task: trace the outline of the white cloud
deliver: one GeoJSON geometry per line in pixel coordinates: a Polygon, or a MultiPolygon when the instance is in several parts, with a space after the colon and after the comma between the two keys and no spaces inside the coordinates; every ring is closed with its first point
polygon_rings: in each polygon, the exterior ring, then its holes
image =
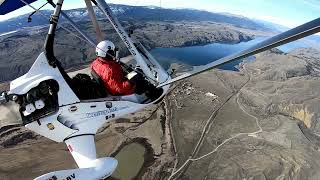
{"type": "Polygon", "coordinates": [[[320,10],[320,2],[315,0],[303,0],[301,1],[307,5],[312,6],[312,7],[320,10]]]}
{"type": "Polygon", "coordinates": [[[297,27],[298,26],[302,24],[296,24],[298,23],[288,20],[287,20],[273,16],[269,15],[271,16],[260,16],[256,18],[271,22],[277,24],[285,26],[291,28],[297,27]]]}

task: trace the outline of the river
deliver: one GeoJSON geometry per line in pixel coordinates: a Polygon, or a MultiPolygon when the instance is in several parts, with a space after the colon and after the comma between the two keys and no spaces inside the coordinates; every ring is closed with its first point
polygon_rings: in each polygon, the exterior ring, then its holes
{"type": "MultiPolygon", "coordinates": [[[[215,43],[202,46],[196,46],[176,48],[154,48],[151,52],[167,70],[169,68],[170,64],[175,63],[180,63],[187,64],[193,66],[204,65],[226,56],[240,51],[250,47],[266,39],[265,37],[259,37],[247,42],[243,42],[236,44],[229,44],[215,43]]],[[[302,47],[310,47],[304,42],[306,41],[299,41],[293,42],[279,47],[280,50],[287,52],[292,49],[302,47]]],[[[221,69],[232,70],[237,71],[236,65],[238,65],[242,60],[237,61],[233,62],[220,66],[221,69]]]]}

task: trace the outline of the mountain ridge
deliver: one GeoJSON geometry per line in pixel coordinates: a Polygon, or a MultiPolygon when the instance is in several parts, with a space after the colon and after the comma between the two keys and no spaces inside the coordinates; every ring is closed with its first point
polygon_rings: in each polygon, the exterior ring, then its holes
{"type": "MultiPolygon", "coordinates": [[[[147,21],[183,21],[181,20],[190,21],[204,21],[226,23],[231,24],[236,26],[256,30],[266,30],[271,31],[273,30],[263,25],[248,18],[240,16],[229,14],[227,15],[222,13],[210,12],[202,10],[190,9],[169,9],[157,7],[141,6],[131,6],[125,5],[111,4],[111,8],[118,18],[122,20],[126,20],[130,19],[133,20],[146,22],[147,21]]],[[[32,16],[32,20],[29,24],[27,21],[29,14],[26,14],[0,22],[0,33],[3,33],[15,30],[24,27],[41,25],[48,24],[48,19],[43,19],[42,14],[49,18],[52,12],[51,10],[41,10],[32,16]]],[[[88,14],[85,8],[79,8],[77,9],[65,10],[65,13],[69,15],[74,21],[80,21],[89,20],[88,14]]],[[[101,11],[97,11],[97,18],[105,18],[101,11]]],[[[63,23],[65,18],[61,18],[63,23]]]]}

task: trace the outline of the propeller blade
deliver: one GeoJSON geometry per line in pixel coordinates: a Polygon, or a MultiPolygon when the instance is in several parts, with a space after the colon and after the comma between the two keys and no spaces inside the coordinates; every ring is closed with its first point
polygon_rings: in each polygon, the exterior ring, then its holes
{"type": "Polygon", "coordinates": [[[196,67],[194,70],[172,79],[166,82],[159,84],[158,87],[162,87],[181,80],[194,76],[198,74],[212,69],[218,66],[240,59],[247,57],[281,45],[297,40],[316,33],[320,31],[320,17],[314,20],[292,29],[270,38],[255,45],[249,48],[238,53],[233,54],[225,57],[203,66],[196,67]]]}

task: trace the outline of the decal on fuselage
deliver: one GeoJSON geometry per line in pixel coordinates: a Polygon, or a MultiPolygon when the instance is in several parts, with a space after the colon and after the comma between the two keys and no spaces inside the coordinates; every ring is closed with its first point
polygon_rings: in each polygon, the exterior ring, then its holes
{"type": "MultiPolygon", "coordinates": [[[[72,174],[62,179],[63,180],[71,180],[76,178],[75,173],[72,174]]],[[[57,176],[53,175],[53,176],[47,179],[48,180],[58,180],[57,176]]]]}
{"type": "Polygon", "coordinates": [[[58,180],[58,179],[55,175],[53,176],[52,177],[47,179],[48,180],[58,180]]]}
{"type": "Polygon", "coordinates": [[[69,151],[72,152],[73,152],[73,149],[71,145],[69,145],[67,146],[69,151]]]}
{"type": "Polygon", "coordinates": [[[86,113],[86,118],[93,118],[101,116],[105,116],[111,113],[122,110],[128,108],[128,106],[124,106],[126,107],[113,107],[109,109],[102,111],[94,112],[90,113],[86,113]]]}
{"type": "Polygon", "coordinates": [[[47,126],[49,130],[54,130],[55,128],[55,127],[52,123],[48,123],[47,126]]]}
{"type": "Polygon", "coordinates": [[[114,19],[112,14],[111,9],[107,8],[105,9],[107,14],[109,18],[109,19],[114,26],[115,28],[119,33],[121,37],[126,45],[128,49],[134,57],[135,56],[138,54],[136,52],[130,43],[126,34],[121,28],[119,28],[118,24],[115,19],[114,19]]]}
{"type": "Polygon", "coordinates": [[[67,176],[69,177],[67,177],[62,180],[70,180],[75,179],[75,173],[72,173],[74,174],[67,176]]]}

